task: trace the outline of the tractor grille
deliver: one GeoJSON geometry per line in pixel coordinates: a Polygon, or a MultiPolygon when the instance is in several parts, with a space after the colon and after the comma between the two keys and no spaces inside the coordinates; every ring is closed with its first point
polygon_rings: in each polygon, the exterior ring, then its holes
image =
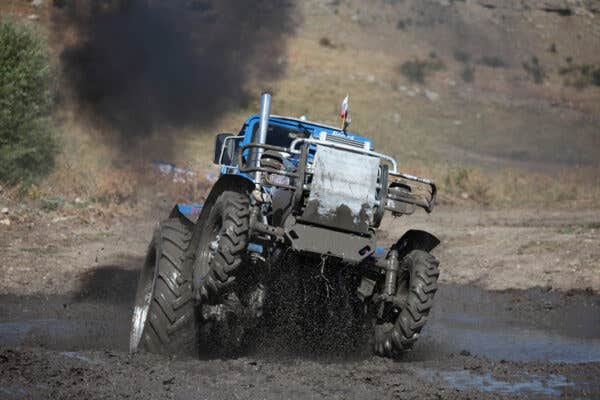
{"type": "Polygon", "coordinates": [[[354,147],[362,149],[365,149],[367,145],[363,142],[346,137],[337,135],[327,134],[326,136],[326,140],[329,141],[354,147]]]}
{"type": "Polygon", "coordinates": [[[302,215],[302,219],[311,223],[343,230],[366,234],[371,223],[376,200],[376,188],[380,162],[378,158],[349,151],[320,146],[315,153],[312,181],[306,207],[302,215]]]}

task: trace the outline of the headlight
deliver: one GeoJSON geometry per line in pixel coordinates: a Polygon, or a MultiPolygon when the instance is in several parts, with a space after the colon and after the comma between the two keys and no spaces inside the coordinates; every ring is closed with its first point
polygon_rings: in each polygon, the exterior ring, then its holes
{"type": "Polygon", "coordinates": [[[269,177],[269,183],[273,184],[274,185],[289,185],[290,183],[290,178],[286,176],[271,174],[269,177]]]}

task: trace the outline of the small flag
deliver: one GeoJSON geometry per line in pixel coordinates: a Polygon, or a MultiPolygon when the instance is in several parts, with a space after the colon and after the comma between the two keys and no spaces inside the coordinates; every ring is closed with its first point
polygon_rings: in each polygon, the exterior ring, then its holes
{"type": "Polygon", "coordinates": [[[347,95],[344,99],[341,106],[341,113],[340,115],[342,119],[346,119],[348,117],[349,107],[349,96],[347,95]]]}

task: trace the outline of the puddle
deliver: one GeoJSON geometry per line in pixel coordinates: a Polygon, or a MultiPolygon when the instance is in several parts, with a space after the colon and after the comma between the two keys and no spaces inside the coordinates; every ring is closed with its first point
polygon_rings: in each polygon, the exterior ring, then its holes
{"type": "Polygon", "coordinates": [[[526,292],[510,293],[486,292],[474,287],[446,286],[440,289],[432,315],[424,331],[424,341],[455,353],[466,349],[470,353],[493,359],[515,361],[541,361],[573,363],[592,362],[600,362],[600,303],[597,297],[563,297],[559,294],[531,290],[526,292]],[[546,304],[550,304],[550,309],[546,309],[546,304]]]}
{"type": "MultiPolygon", "coordinates": [[[[531,290],[508,293],[487,292],[475,287],[443,285],[438,292],[432,315],[414,352],[416,359],[431,359],[450,352],[455,353],[466,350],[472,354],[497,360],[565,362],[569,363],[600,362],[600,296],[580,296],[564,297],[557,294],[531,290]],[[551,303],[552,309],[546,309],[545,303],[551,303]]],[[[106,350],[127,351],[131,313],[130,302],[74,301],[67,297],[45,298],[23,298],[11,296],[0,296],[0,346],[41,346],[58,351],[106,350]]]]}
{"type": "Polygon", "coordinates": [[[474,354],[484,355],[489,358],[513,361],[521,361],[544,360],[552,362],[578,363],[600,361],[600,338],[594,339],[570,337],[536,329],[512,325],[499,320],[448,315],[444,316],[438,316],[432,320],[426,334],[436,341],[452,347],[457,351],[466,350],[474,354]]]}
{"type": "MultiPolygon", "coordinates": [[[[50,349],[65,350],[81,350],[114,348],[121,349],[126,347],[128,329],[123,327],[117,328],[113,327],[105,321],[94,320],[82,321],[76,321],[61,319],[35,319],[20,321],[0,322],[0,346],[42,346],[50,349]]],[[[76,353],[66,353],[67,356],[76,353]]]]}
{"type": "Polygon", "coordinates": [[[468,370],[448,371],[421,370],[417,374],[428,379],[440,379],[453,388],[460,390],[477,390],[487,392],[496,392],[514,394],[526,393],[550,396],[560,396],[564,388],[574,386],[574,383],[568,381],[566,377],[554,374],[543,377],[537,376],[524,376],[525,379],[517,382],[509,382],[495,379],[490,372],[483,375],[477,375],[468,370]]]}
{"type": "Polygon", "coordinates": [[[62,352],[61,354],[67,357],[79,360],[92,365],[97,365],[104,364],[104,363],[100,361],[94,360],[78,352],[62,352]]]}
{"type": "Polygon", "coordinates": [[[23,399],[30,395],[29,394],[25,389],[19,386],[9,386],[7,387],[0,387],[0,394],[3,399],[23,399]]]}

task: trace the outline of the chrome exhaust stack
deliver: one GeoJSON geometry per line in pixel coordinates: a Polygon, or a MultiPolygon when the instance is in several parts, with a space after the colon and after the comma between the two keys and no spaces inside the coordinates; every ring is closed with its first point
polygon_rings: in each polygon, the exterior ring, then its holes
{"type": "MultiPolygon", "coordinates": [[[[271,106],[272,95],[268,92],[264,92],[261,96],[261,100],[260,117],[259,128],[256,134],[253,138],[253,143],[260,144],[265,144],[267,136],[271,106]]],[[[265,149],[259,147],[254,149],[250,158],[252,166],[257,168],[260,167],[260,159],[264,150],[265,149]]],[[[255,183],[260,183],[260,172],[256,171],[254,174],[254,179],[255,183]]]]}

